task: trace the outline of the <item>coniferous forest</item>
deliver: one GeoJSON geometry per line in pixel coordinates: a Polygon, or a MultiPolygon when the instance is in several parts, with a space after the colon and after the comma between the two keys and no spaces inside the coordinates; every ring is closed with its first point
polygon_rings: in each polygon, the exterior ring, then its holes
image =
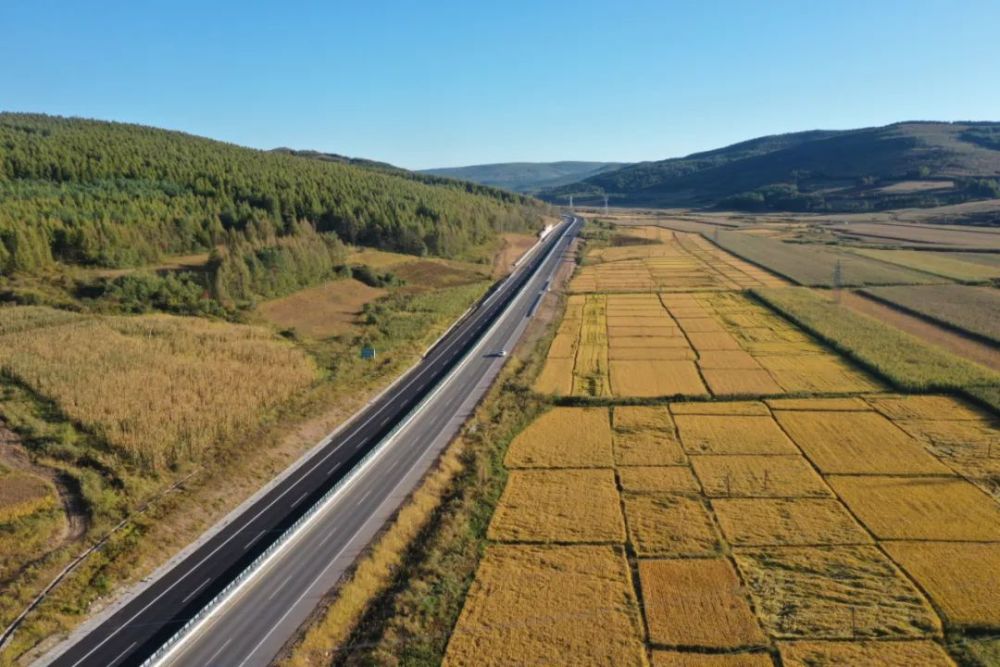
{"type": "Polygon", "coordinates": [[[145,126],[28,114],[2,113],[0,125],[0,272],[38,273],[56,262],[112,268],[144,266],[169,255],[212,251],[204,286],[220,301],[279,294],[320,279],[343,261],[345,243],[401,252],[454,257],[491,240],[499,232],[536,228],[544,208],[535,200],[492,188],[413,174],[373,163],[369,166],[317,160],[282,152],[261,151],[145,126]]]}

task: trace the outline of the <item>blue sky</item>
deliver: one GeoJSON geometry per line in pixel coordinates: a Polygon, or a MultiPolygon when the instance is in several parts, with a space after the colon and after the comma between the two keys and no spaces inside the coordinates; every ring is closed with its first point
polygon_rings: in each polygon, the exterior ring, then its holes
{"type": "Polygon", "coordinates": [[[384,1],[268,2],[134,2],[6,0],[0,3],[0,109],[113,119],[171,128],[251,146],[310,148],[389,161],[411,169],[487,162],[574,159],[634,161],[678,156],[770,133],[877,125],[905,119],[1000,120],[1000,1],[886,0],[823,2],[817,0],[759,1],[455,2],[384,1]]]}

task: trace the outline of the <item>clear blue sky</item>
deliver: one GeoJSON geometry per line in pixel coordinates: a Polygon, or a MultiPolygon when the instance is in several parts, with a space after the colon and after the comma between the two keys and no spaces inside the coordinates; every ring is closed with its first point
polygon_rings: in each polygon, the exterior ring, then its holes
{"type": "Polygon", "coordinates": [[[905,119],[1000,120],[1000,3],[909,0],[820,1],[816,0],[530,2],[332,0],[315,2],[153,1],[0,1],[0,109],[123,120],[176,129],[251,146],[310,148],[389,161],[410,169],[486,162],[573,159],[636,161],[677,156],[769,133],[876,125],[905,119]]]}

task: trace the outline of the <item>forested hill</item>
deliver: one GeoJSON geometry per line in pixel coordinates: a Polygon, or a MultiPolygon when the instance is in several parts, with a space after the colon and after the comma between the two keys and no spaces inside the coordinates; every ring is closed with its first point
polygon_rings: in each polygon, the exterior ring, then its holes
{"type": "Polygon", "coordinates": [[[609,195],[613,204],[641,206],[714,206],[749,210],[846,211],[949,204],[979,198],[1000,197],[1000,123],[976,123],[906,122],[882,127],[840,131],[812,131],[764,137],[685,157],[637,164],[542,192],[541,197],[562,203],[572,194],[579,197],[609,195]]]}
{"type": "Polygon", "coordinates": [[[409,253],[453,256],[493,238],[498,231],[534,228],[540,223],[541,203],[509,192],[444,179],[429,183],[408,174],[275,152],[260,151],[175,132],[135,125],[27,114],[1,113],[0,118],[0,271],[32,272],[57,261],[111,267],[140,266],[170,254],[204,251],[221,246],[255,255],[260,262],[291,247],[330,245],[341,241],[409,253]]]}
{"type": "Polygon", "coordinates": [[[559,162],[539,163],[520,162],[488,164],[449,168],[442,168],[423,170],[419,173],[469,181],[523,193],[535,193],[544,189],[574,182],[621,168],[624,163],[575,161],[563,161],[559,162]]]}

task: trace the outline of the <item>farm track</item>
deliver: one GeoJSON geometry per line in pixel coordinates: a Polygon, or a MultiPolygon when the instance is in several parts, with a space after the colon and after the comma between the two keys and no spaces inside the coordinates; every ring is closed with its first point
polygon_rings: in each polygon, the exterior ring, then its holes
{"type": "Polygon", "coordinates": [[[946,328],[917,315],[912,315],[900,309],[851,291],[842,291],[841,296],[841,304],[856,312],[873,317],[934,345],[940,346],[957,355],[1000,372],[1000,353],[997,348],[973,337],[965,335],[952,328],[946,328]]]}

